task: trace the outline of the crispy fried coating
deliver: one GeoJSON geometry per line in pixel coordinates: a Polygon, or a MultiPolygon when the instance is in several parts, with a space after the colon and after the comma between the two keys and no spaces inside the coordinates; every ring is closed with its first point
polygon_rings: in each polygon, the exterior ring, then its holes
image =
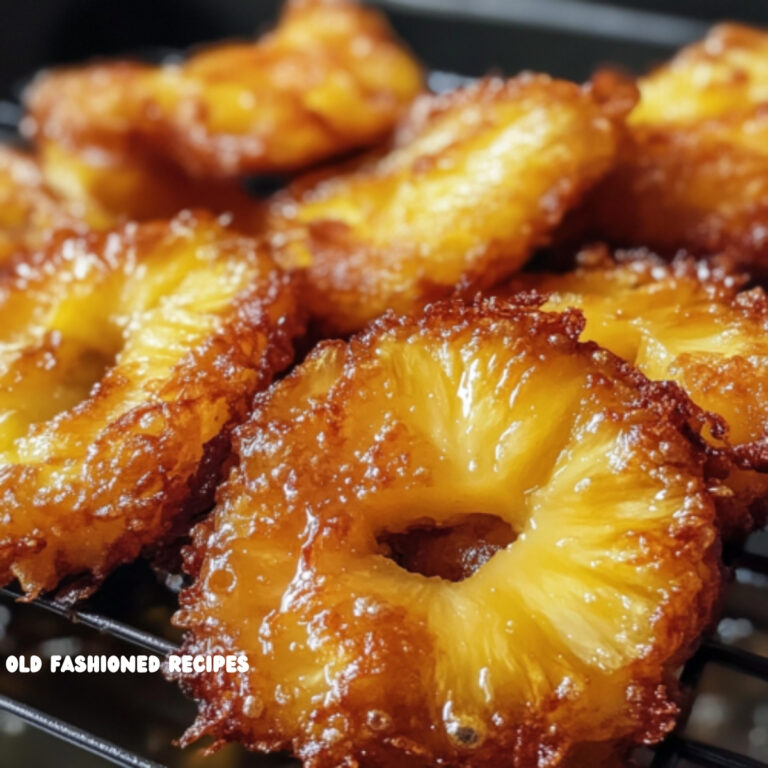
{"type": "Polygon", "coordinates": [[[103,223],[99,211],[84,208],[71,201],[60,198],[47,184],[35,159],[23,152],[0,144],[0,264],[19,252],[42,247],[55,229],[83,227],[103,223]]]}
{"type": "Polygon", "coordinates": [[[761,276],[768,274],[768,116],[764,107],[768,94],[768,34],[744,27],[729,25],[716,27],[705,40],[684,50],[667,65],[640,81],[641,101],[630,117],[631,139],[620,155],[619,164],[585,209],[591,236],[623,245],[648,246],[669,254],[681,247],[698,254],[709,254],[727,250],[761,276]]]}
{"type": "Polygon", "coordinates": [[[204,183],[187,177],[168,162],[132,150],[124,153],[93,151],[85,155],[65,152],[59,144],[44,144],[36,156],[0,144],[0,264],[21,252],[30,252],[44,247],[57,230],[79,231],[106,230],[131,220],[169,218],[187,208],[203,208],[226,216],[240,231],[258,233],[264,218],[260,203],[232,182],[208,181],[204,183]]]}
{"type": "Polygon", "coordinates": [[[630,366],[592,343],[577,342],[584,320],[575,310],[558,315],[498,302],[468,306],[456,301],[433,304],[421,318],[399,318],[390,313],[349,342],[325,342],[287,377],[258,397],[252,417],[236,434],[237,462],[210,518],[196,528],[186,564],[197,580],[182,594],[176,622],[187,630],[185,651],[196,654],[241,652],[250,660],[249,673],[180,675],[187,691],[200,701],[200,713],[185,742],[209,733],[217,743],[235,738],[255,750],[292,750],[308,768],[339,766],[507,766],[518,768],[560,765],[582,740],[658,741],[673,725],[676,711],[674,671],[709,618],[719,587],[718,546],[702,451],[688,437],[694,407],[675,385],[652,384],[630,366]],[[475,522],[489,535],[488,515],[507,527],[512,539],[458,581],[407,569],[392,556],[391,536],[417,529],[467,528],[475,522]]]}
{"type": "MultiPolygon", "coordinates": [[[[768,500],[768,298],[762,289],[742,290],[744,278],[722,266],[712,269],[689,258],[679,258],[669,265],[646,251],[617,253],[615,261],[603,247],[580,253],[581,266],[566,274],[529,274],[517,276],[503,291],[514,299],[516,292],[534,290],[547,296],[543,309],[556,312],[572,307],[582,310],[587,320],[585,336],[637,366],[649,379],[677,381],[697,405],[723,418],[729,427],[729,442],[733,445],[738,465],[730,471],[728,483],[735,496],[721,500],[725,526],[733,535],[765,521],[768,500]],[[751,506],[754,521],[747,514],[751,506]]],[[[709,435],[716,444],[723,444],[717,435],[709,435]]]]}
{"type": "Polygon", "coordinates": [[[508,81],[492,78],[450,94],[424,97],[414,105],[388,149],[346,166],[309,175],[275,198],[267,225],[279,261],[287,267],[306,272],[309,309],[326,333],[345,333],[358,330],[387,309],[409,311],[459,288],[470,292],[493,283],[517,270],[548,238],[563,216],[612,165],[617,145],[618,124],[633,102],[634,92],[601,93],[541,75],[525,75],[508,81]]]}
{"type": "Polygon", "coordinates": [[[59,144],[44,144],[36,156],[0,144],[0,265],[18,253],[35,251],[45,246],[57,230],[79,231],[105,230],[130,220],[169,218],[187,208],[203,208],[226,216],[240,231],[257,233],[261,227],[263,212],[258,202],[232,182],[203,182],[190,179],[168,162],[133,151],[123,153],[94,151],[85,155],[65,152],[59,144]]]}
{"type": "Polygon", "coordinates": [[[761,279],[768,274],[768,119],[766,114],[756,113],[745,119],[721,119],[691,129],[635,127],[631,142],[622,154],[616,170],[598,190],[594,199],[589,202],[590,235],[622,245],[646,244],[665,254],[672,254],[682,248],[701,256],[726,252],[761,279]]]}
{"type": "Polygon", "coordinates": [[[144,221],[161,218],[171,218],[184,209],[204,209],[219,215],[226,215],[237,229],[248,234],[258,234],[262,219],[261,204],[234,180],[203,180],[190,177],[171,162],[135,142],[127,142],[123,147],[93,148],[82,151],[69,148],[62,144],[45,141],[38,146],[38,158],[45,181],[67,203],[97,213],[108,226],[116,226],[126,221],[144,221]]]}
{"type": "Polygon", "coordinates": [[[58,235],[48,250],[17,261],[0,276],[0,582],[7,583],[16,577],[29,597],[53,588],[65,577],[86,577],[75,585],[84,590],[98,583],[111,569],[170,536],[212,501],[212,488],[227,450],[230,428],[246,415],[252,395],[291,360],[290,340],[298,329],[296,301],[290,280],[253,241],[223,230],[211,218],[187,214],[172,221],[135,225],[103,235],[58,235]]]}
{"type": "Polygon", "coordinates": [[[26,99],[30,114],[26,130],[37,139],[63,144],[69,148],[100,147],[109,149],[130,139],[148,144],[194,175],[209,177],[296,170],[333,155],[371,144],[387,134],[405,107],[423,88],[422,70],[396,40],[382,16],[349,0],[289,0],[276,30],[252,43],[226,44],[197,52],[181,64],[156,66],[127,63],[100,64],[42,74],[29,90],[26,99]]]}
{"type": "Polygon", "coordinates": [[[691,126],[714,118],[750,114],[754,108],[768,102],[768,34],[758,29],[732,23],[714,26],[704,40],[684,48],[669,62],[640,81],[641,100],[631,117],[631,122],[636,125],[668,125],[691,126]]]}

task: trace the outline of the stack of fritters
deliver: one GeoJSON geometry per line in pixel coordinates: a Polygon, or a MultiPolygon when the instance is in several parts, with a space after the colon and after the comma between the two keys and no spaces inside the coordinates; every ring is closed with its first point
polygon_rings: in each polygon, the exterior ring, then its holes
{"type": "Polygon", "coordinates": [[[101,64],[42,74],[26,94],[32,155],[4,151],[0,291],[0,561],[4,582],[17,578],[28,596],[58,588],[73,597],[85,594],[119,564],[173,545],[192,531],[184,562],[190,581],[176,618],[190,653],[246,653],[250,672],[182,674],[181,685],[200,702],[200,715],[184,739],[240,740],[252,750],[291,750],[309,768],[442,765],[588,768],[624,764],[633,746],[663,740],[680,712],[677,672],[713,618],[723,580],[721,541],[738,542],[765,521],[768,502],[768,298],[755,283],[767,270],[761,114],[768,89],[768,36],[726,26],[638,84],[606,72],[582,86],[536,74],[486,79],[451,94],[426,93],[420,68],[379,15],[348,0],[291,0],[273,32],[251,44],[222,45],[171,65],[101,64]],[[241,185],[246,174],[300,174],[267,200],[248,196],[241,185]]]}

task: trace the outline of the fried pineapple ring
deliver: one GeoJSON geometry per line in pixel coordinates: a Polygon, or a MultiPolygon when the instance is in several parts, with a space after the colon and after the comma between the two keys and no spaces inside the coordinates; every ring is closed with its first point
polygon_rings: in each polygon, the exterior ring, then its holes
{"type": "Polygon", "coordinates": [[[746,514],[750,505],[758,525],[765,520],[768,503],[768,475],[753,470],[768,472],[768,298],[762,290],[740,291],[744,278],[722,269],[710,269],[689,259],[679,259],[669,265],[645,251],[617,254],[618,261],[612,260],[605,249],[597,248],[580,254],[581,267],[564,275],[530,274],[520,275],[504,289],[508,296],[532,289],[548,296],[543,309],[557,312],[573,306],[583,312],[587,321],[585,336],[634,364],[650,379],[677,381],[699,407],[723,417],[729,427],[729,438],[744,469],[733,469],[727,485],[736,493],[729,503],[723,503],[726,528],[735,533],[749,528],[751,522],[746,514]]]}
{"type": "Polygon", "coordinates": [[[222,45],[198,52],[180,65],[103,64],[44,74],[31,86],[26,99],[31,116],[26,130],[39,141],[63,144],[69,151],[121,146],[130,138],[147,144],[194,175],[210,177],[295,170],[344,151],[371,144],[387,134],[404,108],[423,87],[422,70],[398,44],[383,17],[348,0],[293,0],[289,2],[275,31],[254,43],[222,45]]]}
{"type": "Polygon", "coordinates": [[[242,232],[256,234],[260,227],[262,213],[260,203],[236,182],[228,180],[203,180],[190,177],[168,160],[133,142],[120,149],[92,149],[84,153],[74,151],[54,142],[44,142],[39,147],[38,158],[45,181],[63,200],[87,210],[98,211],[108,226],[115,226],[126,221],[141,221],[172,217],[186,209],[203,209],[230,217],[233,224],[242,232]]]}
{"type": "Polygon", "coordinates": [[[442,96],[426,96],[416,103],[388,150],[339,169],[321,172],[300,180],[274,200],[267,226],[279,261],[286,267],[306,271],[309,308],[327,334],[356,331],[389,308],[405,312],[453,292],[457,285],[467,291],[490,285],[517,270],[538,246],[544,245],[561,218],[612,165],[617,144],[618,124],[633,101],[635,93],[602,94],[541,75],[524,75],[512,80],[487,79],[476,85],[442,96]]]}
{"type": "Polygon", "coordinates": [[[705,39],[681,50],[671,61],[640,81],[642,97],[631,118],[633,124],[690,126],[710,119],[751,113],[755,107],[768,102],[768,34],[760,30],[737,24],[723,24],[713,27],[705,39]]]}
{"type": "Polygon", "coordinates": [[[54,587],[65,577],[87,575],[86,588],[98,583],[110,570],[172,534],[175,527],[209,504],[231,426],[245,416],[252,394],[290,361],[290,339],[297,329],[294,297],[290,282],[250,240],[232,235],[207,218],[185,215],[173,221],[131,226],[102,236],[59,236],[49,250],[17,262],[0,280],[0,583],[17,578],[29,597],[54,587]]]}
{"type": "Polygon", "coordinates": [[[187,208],[204,208],[219,214],[226,214],[237,228],[246,232],[257,232],[263,217],[259,203],[232,182],[202,182],[190,179],[168,163],[149,157],[140,158],[136,151],[126,154],[92,153],[87,157],[62,153],[57,145],[48,145],[42,155],[34,156],[0,144],[0,265],[16,254],[42,249],[56,231],[62,229],[73,231],[105,230],[130,220],[168,218],[187,208]]]}
{"type": "Polygon", "coordinates": [[[704,41],[684,50],[666,66],[640,81],[641,101],[630,117],[632,139],[621,154],[618,167],[599,188],[586,210],[591,236],[623,245],[649,246],[668,254],[682,247],[701,255],[727,250],[760,275],[768,274],[768,117],[763,106],[768,99],[768,34],[732,25],[716,27],[704,41]]]}
{"type": "Polygon", "coordinates": [[[245,652],[251,665],[249,673],[181,675],[186,690],[201,702],[200,715],[185,741],[209,734],[218,742],[236,738],[254,750],[291,750],[310,768],[345,765],[408,766],[514,766],[560,765],[572,746],[586,740],[660,740],[674,722],[674,671],[707,621],[719,586],[713,507],[702,471],[703,456],[686,435],[692,405],[676,386],[654,384],[606,351],[577,339],[584,322],[578,313],[550,314],[519,306],[435,304],[418,320],[387,315],[349,343],[325,342],[286,378],[258,397],[255,411],[235,440],[239,462],[220,491],[214,515],[196,529],[187,564],[197,581],[182,594],[177,623],[187,629],[186,653],[245,652]],[[472,574],[457,582],[396,564],[391,539],[428,526],[435,531],[474,527],[481,533],[472,574]]]}
{"type": "Polygon", "coordinates": [[[0,264],[19,252],[33,250],[43,246],[53,230],[61,228],[74,228],[87,225],[97,226],[105,222],[98,210],[77,205],[73,202],[60,199],[47,184],[38,165],[33,157],[9,147],[0,145],[0,264]]]}

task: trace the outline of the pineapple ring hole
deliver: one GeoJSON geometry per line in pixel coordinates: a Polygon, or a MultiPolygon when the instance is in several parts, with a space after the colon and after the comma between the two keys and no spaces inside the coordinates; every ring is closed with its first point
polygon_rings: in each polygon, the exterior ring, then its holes
{"type": "Polygon", "coordinates": [[[110,323],[109,327],[102,325],[98,329],[99,344],[92,344],[82,340],[63,337],[55,331],[48,335],[61,340],[57,343],[56,362],[49,371],[48,398],[41,398],[32,423],[43,421],[53,418],[60,413],[71,409],[91,396],[95,385],[100,382],[111,368],[115,366],[124,345],[118,329],[113,328],[110,323]]]}
{"type": "Polygon", "coordinates": [[[507,548],[517,537],[511,525],[498,516],[481,513],[471,513],[452,518],[439,524],[427,517],[414,521],[407,529],[393,532],[385,530],[377,536],[380,552],[406,571],[429,577],[437,577],[452,582],[462,581],[472,575],[497,552],[507,548]]]}
{"type": "MultiPolygon", "coordinates": [[[[94,331],[94,344],[77,336],[72,337],[57,329],[46,331],[42,337],[29,345],[22,355],[20,368],[9,373],[20,381],[0,388],[0,421],[4,425],[0,437],[0,453],[11,450],[16,440],[30,434],[30,430],[77,406],[92,395],[94,387],[116,363],[124,344],[120,330],[109,324],[100,324],[94,331]]],[[[17,460],[6,455],[5,461],[12,462],[17,460]]]]}

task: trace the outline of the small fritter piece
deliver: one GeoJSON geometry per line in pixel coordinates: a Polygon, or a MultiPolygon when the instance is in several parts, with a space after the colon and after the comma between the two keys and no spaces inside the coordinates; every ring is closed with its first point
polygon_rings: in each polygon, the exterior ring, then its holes
{"type": "Polygon", "coordinates": [[[683,49],[669,62],[640,81],[641,100],[631,117],[632,124],[692,126],[710,119],[751,113],[754,108],[768,102],[768,34],[761,30],[738,24],[723,24],[713,27],[705,39],[683,49]]]}
{"type": "MultiPolygon", "coordinates": [[[[729,427],[728,441],[733,445],[740,468],[732,469],[727,484],[736,496],[720,501],[725,513],[724,525],[732,533],[744,532],[752,523],[746,512],[751,506],[755,524],[765,522],[768,505],[768,420],[768,298],[762,289],[740,291],[745,279],[723,266],[709,268],[691,259],[679,258],[669,265],[646,251],[619,253],[615,262],[604,248],[597,248],[580,254],[581,266],[568,274],[528,274],[519,276],[503,290],[514,302],[517,292],[534,290],[548,297],[542,309],[559,312],[573,306],[584,313],[587,323],[585,336],[637,366],[649,379],[677,381],[698,406],[723,418],[729,427]]],[[[717,434],[708,436],[718,445],[723,445],[717,434]]]]}
{"type": "MultiPolygon", "coordinates": [[[[468,306],[455,302],[433,304],[420,319],[386,316],[350,342],[325,342],[286,378],[258,397],[254,414],[234,440],[239,460],[219,494],[215,513],[195,530],[186,565],[197,581],[183,593],[176,622],[188,631],[183,649],[190,654],[247,653],[250,672],[180,675],[187,691],[201,702],[200,715],[184,741],[210,734],[217,743],[236,739],[255,750],[291,750],[310,768],[339,765],[513,767],[560,766],[573,746],[587,740],[657,741],[674,726],[675,672],[707,621],[719,589],[718,546],[702,453],[687,436],[694,427],[694,407],[675,385],[650,384],[638,371],[594,344],[577,342],[584,321],[577,311],[557,315],[499,303],[468,306]],[[471,573],[423,574],[424,529],[477,531],[481,539],[471,573]],[[392,539],[418,529],[422,555],[406,567],[392,550],[392,539]]],[[[432,565],[449,551],[441,545],[432,565]]]]}
{"type": "Polygon", "coordinates": [[[0,277],[0,583],[17,578],[28,597],[53,588],[65,577],[85,577],[72,588],[87,591],[115,567],[182,530],[190,517],[210,505],[221,461],[227,454],[230,428],[245,417],[253,394],[291,360],[290,340],[298,329],[295,298],[290,281],[253,242],[224,230],[210,218],[185,215],[173,221],[128,226],[105,235],[69,236],[62,232],[47,250],[18,261],[0,277]]]}
{"type": "Polygon", "coordinates": [[[646,244],[669,256],[681,248],[702,256],[727,252],[742,265],[763,279],[768,273],[768,115],[757,112],[746,119],[722,119],[689,129],[637,127],[615,170],[588,203],[585,213],[590,220],[588,235],[622,245],[646,244]]]}
{"type": "Polygon", "coordinates": [[[89,147],[113,148],[128,138],[148,144],[180,165],[190,174],[209,177],[296,170],[333,155],[370,144],[386,135],[406,106],[423,89],[423,73],[408,53],[398,44],[382,16],[349,0],[289,0],[276,30],[253,43],[227,44],[198,52],[181,64],[156,66],[127,63],[101,64],[43,74],[29,90],[25,99],[31,115],[26,130],[38,140],[59,143],[70,149],[89,147]]]}
{"type": "Polygon", "coordinates": [[[19,252],[39,248],[47,241],[54,230],[60,228],[74,228],[88,224],[95,225],[102,223],[99,213],[58,197],[46,183],[38,165],[32,157],[20,151],[0,145],[0,264],[19,252]]]}
{"type": "Polygon", "coordinates": [[[327,334],[356,331],[389,308],[406,312],[460,289],[470,293],[515,272],[539,246],[544,245],[563,216],[613,164],[622,117],[634,102],[634,92],[601,93],[542,75],[527,74],[511,80],[488,79],[470,87],[441,96],[425,96],[415,104],[388,150],[337,169],[309,175],[275,198],[268,223],[278,260],[286,267],[306,271],[309,309],[327,334]]]}
{"type": "Polygon", "coordinates": [[[259,232],[262,215],[261,204],[234,180],[202,180],[189,177],[174,164],[134,142],[120,148],[93,149],[81,152],[53,142],[42,142],[37,149],[42,173],[47,184],[64,200],[87,210],[98,211],[110,227],[129,221],[142,221],[172,217],[186,209],[203,209],[230,217],[237,230],[253,234],[259,232]]]}
{"type": "Polygon", "coordinates": [[[83,232],[112,228],[131,220],[169,218],[187,208],[204,208],[218,214],[225,214],[239,230],[253,234],[260,230],[263,214],[262,205],[233,182],[197,181],[187,177],[169,162],[141,153],[138,149],[122,152],[92,151],[85,155],[65,152],[59,144],[44,144],[36,157],[0,144],[0,264],[16,254],[41,249],[58,229],[83,232]]]}
{"type": "Polygon", "coordinates": [[[729,250],[743,264],[762,276],[768,274],[768,120],[764,105],[768,99],[768,34],[731,25],[716,27],[704,41],[685,50],[664,67],[640,81],[641,101],[630,117],[631,139],[620,155],[618,166],[589,202],[582,216],[588,220],[589,236],[622,245],[648,246],[668,254],[682,248],[703,255],[729,250]]]}

